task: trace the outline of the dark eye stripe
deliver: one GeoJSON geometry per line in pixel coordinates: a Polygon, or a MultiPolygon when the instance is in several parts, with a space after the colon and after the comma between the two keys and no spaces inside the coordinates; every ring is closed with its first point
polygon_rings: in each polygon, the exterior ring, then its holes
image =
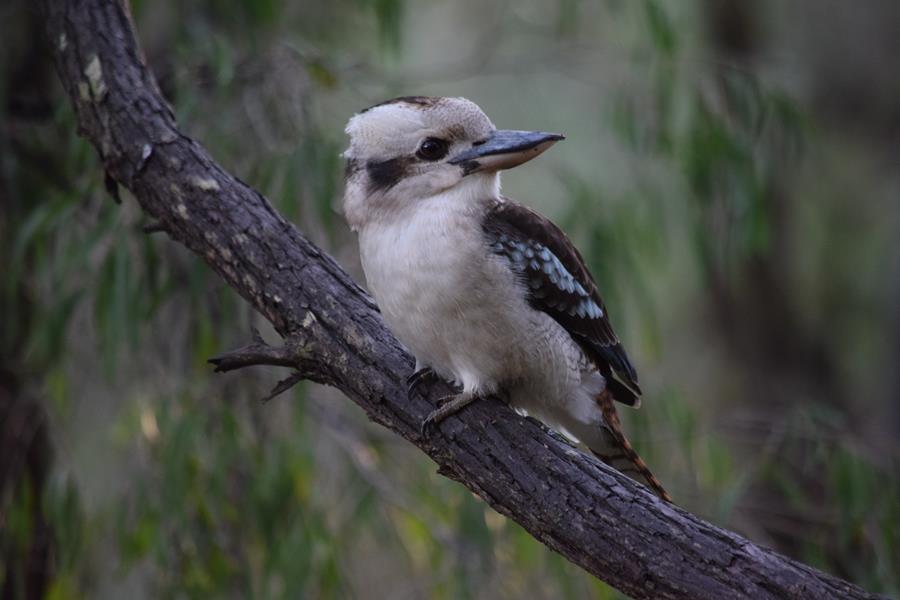
{"type": "Polygon", "coordinates": [[[384,191],[389,189],[395,185],[406,176],[413,161],[412,157],[404,156],[382,161],[370,161],[366,163],[366,168],[369,178],[369,192],[384,191]]]}

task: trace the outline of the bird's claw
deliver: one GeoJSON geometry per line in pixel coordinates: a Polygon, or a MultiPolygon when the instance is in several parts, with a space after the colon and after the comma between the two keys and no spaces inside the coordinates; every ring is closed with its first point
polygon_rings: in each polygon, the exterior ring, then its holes
{"type": "Polygon", "coordinates": [[[423,367],[410,375],[407,379],[408,396],[412,396],[419,386],[428,381],[436,378],[436,373],[429,367],[423,367]]]}
{"type": "Polygon", "coordinates": [[[437,403],[437,408],[432,411],[424,420],[420,429],[420,432],[423,437],[430,437],[436,430],[438,425],[448,417],[458,412],[478,398],[473,393],[459,393],[461,394],[450,395],[440,398],[437,403]]]}
{"type": "Polygon", "coordinates": [[[424,438],[431,438],[436,431],[439,421],[434,418],[436,411],[432,411],[424,420],[420,428],[420,435],[424,438]]]}

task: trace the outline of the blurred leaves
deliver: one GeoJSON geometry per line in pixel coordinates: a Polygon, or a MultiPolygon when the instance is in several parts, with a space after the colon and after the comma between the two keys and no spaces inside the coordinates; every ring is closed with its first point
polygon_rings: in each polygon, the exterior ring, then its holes
{"type": "Polygon", "coordinates": [[[677,49],[677,35],[669,17],[660,3],[654,0],[646,0],[643,2],[647,27],[647,31],[656,49],[663,58],[671,58],[677,49]]]}
{"type": "Polygon", "coordinates": [[[402,37],[402,28],[405,5],[405,0],[364,0],[371,6],[377,21],[380,40],[383,48],[391,54],[396,54],[400,52],[402,37]]]}
{"type": "Polygon", "coordinates": [[[209,410],[186,398],[184,402],[170,407],[164,404],[154,420],[158,422],[158,437],[147,439],[153,472],[141,482],[119,516],[122,549],[131,562],[152,559],[159,571],[160,594],[184,593],[190,596],[235,594],[259,597],[311,595],[331,597],[340,592],[342,582],[334,577],[338,554],[335,543],[351,543],[327,527],[327,506],[309,492],[309,483],[313,478],[313,464],[305,436],[311,432],[299,413],[292,436],[262,439],[232,410],[209,410]]]}

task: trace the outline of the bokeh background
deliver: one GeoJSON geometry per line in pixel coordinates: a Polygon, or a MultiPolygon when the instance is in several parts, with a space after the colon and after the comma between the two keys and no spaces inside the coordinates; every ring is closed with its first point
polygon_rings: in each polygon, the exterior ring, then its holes
{"type": "MultiPolygon", "coordinates": [[[[486,1],[338,0],[327,2],[260,0],[133,0],[132,9],[146,55],[184,130],[204,144],[225,167],[254,186],[363,283],[354,240],[340,216],[343,126],[353,112],[385,98],[411,94],[463,95],[479,103],[499,127],[561,131],[569,138],[536,161],[504,176],[504,192],[550,215],[570,233],[590,263],[647,392],[641,411],[622,410],[630,437],[680,505],[722,526],[875,591],[900,594],[900,15],[897,1],[558,0],[486,1]]],[[[332,390],[309,384],[266,404],[258,401],[284,373],[264,368],[214,376],[205,359],[246,342],[254,325],[274,341],[272,330],[198,260],[162,234],[144,235],[145,219],[127,193],[119,205],[107,194],[96,152],[80,137],[43,43],[41,18],[27,0],[5,0],[0,7],[0,570],[3,598],[164,597],[619,598],[617,593],[554,554],[459,486],[435,474],[435,465],[406,443],[367,421],[357,407],[332,390]]]]}

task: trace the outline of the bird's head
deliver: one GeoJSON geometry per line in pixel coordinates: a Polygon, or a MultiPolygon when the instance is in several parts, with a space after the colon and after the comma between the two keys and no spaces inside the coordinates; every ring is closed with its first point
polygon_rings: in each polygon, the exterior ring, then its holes
{"type": "Polygon", "coordinates": [[[429,198],[458,187],[469,189],[475,194],[499,193],[499,171],[517,166],[537,156],[561,139],[562,135],[542,132],[498,130],[477,105],[463,98],[414,96],[397,98],[366,109],[351,118],[346,128],[351,144],[344,154],[347,161],[344,208],[348,221],[354,229],[381,215],[389,215],[429,198]]]}

